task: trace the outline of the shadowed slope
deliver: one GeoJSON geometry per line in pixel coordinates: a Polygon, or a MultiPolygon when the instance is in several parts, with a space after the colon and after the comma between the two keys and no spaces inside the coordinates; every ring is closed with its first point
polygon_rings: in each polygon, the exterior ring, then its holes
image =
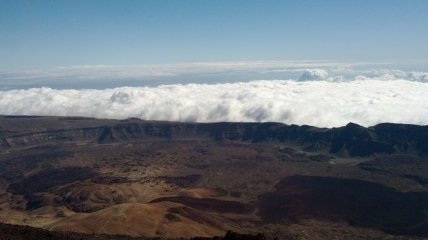
{"type": "Polygon", "coordinates": [[[260,210],[259,214],[267,221],[277,221],[286,220],[297,221],[310,218],[333,221],[345,221],[353,225],[379,229],[390,233],[428,236],[428,193],[403,193],[376,183],[351,179],[343,179],[328,177],[304,176],[293,176],[282,179],[276,186],[274,192],[264,194],[259,197],[258,203],[260,210]]]}

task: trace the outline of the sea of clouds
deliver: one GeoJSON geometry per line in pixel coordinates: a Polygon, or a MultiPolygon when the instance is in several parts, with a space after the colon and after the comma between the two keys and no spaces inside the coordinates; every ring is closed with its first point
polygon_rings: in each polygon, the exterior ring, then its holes
{"type": "MultiPolygon", "coordinates": [[[[209,69],[204,65],[204,72],[196,65],[195,69],[190,68],[182,69],[176,66],[169,71],[169,75],[196,74],[202,78],[206,72],[221,71],[223,77],[237,71],[248,71],[276,73],[280,72],[293,73],[295,77],[284,80],[266,80],[194,83],[133,87],[121,87],[90,89],[58,89],[47,87],[5,90],[0,91],[0,115],[11,115],[85,116],[90,117],[123,119],[133,117],[150,120],[186,121],[195,122],[241,121],[258,122],[274,121],[289,124],[304,124],[322,127],[337,127],[352,122],[365,126],[369,126],[384,122],[419,124],[424,125],[428,124],[428,72],[409,72],[397,70],[356,70],[348,66],[330,64],[328,67],[321,65],[295,65],[289,67],[254,64],[250,66],[243,66],[239,64],[214,66],[209,69]]],[[[79,71],[75,74],[96,75],[91,67],[90,74],[79,71]]]]}

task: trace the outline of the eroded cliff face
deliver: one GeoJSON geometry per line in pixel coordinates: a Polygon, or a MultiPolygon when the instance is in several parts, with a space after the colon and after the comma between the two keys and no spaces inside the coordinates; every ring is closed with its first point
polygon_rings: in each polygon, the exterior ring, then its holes
{"type": "Polygon", "coordinates": [[[288,142],[299,145],[309,151],[318,151],[323,150],[333,154],[340,154],[353,157],[358,156],[363,157],[378,154],[407,153],[428,154],[428,126],[423,126],[386,123],[367,128],[351,123],[343,127],[330,129],[307,126],[286,125],[279,123],[188,123],[144,121],[137,119],[119,120],[104,120],[80,118],[64,118],[44,117],[25,119],[24,117],[13,120],[24,122],[11,130],[7,128],[12,119],[2,116],[0,120],[0,144],[1,149],[30,146],[41,144],[60,142],[75,142],[79,141],[97,143],[106,143],[123,142],[136,140],[173,139],[211,139],[217,141],[240,141],[257,143],[264,142],[288,142]],[[43,120],[50,124],[43,124],[43,120]]]}

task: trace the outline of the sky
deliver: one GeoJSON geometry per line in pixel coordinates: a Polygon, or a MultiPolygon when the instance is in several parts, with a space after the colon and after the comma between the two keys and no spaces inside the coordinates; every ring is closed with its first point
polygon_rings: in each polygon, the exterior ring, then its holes
{"type": "Polygon", "coordinates": [[[194,122],[239,121],[261,122],[272,121],[288,124],[307,124],[322,127],[339,127],[351,122],[366,126],[389,122],[428,125],[428,0],[420,0],[227,0],[0,0],[0,115],[23,115],[78,116],[121,119],[135,117],[151,120],[186,121],[194,122]]]}
{"type": "Polygon", "coordinates": [[[354,1],[332,0],[325,1],[315,0],[218,0],[214,1],[204,0],[75,0],[71,1],[57,0],[1,0],[0,5],[0,71],[5,72],[54,68],[60,66],[91,65],[170,64],[188,62],[258,61],[265,60],[319,60],[427,62],[428,50],[426,43],[428,36],[428,0],[386,0],[354,1]]]}

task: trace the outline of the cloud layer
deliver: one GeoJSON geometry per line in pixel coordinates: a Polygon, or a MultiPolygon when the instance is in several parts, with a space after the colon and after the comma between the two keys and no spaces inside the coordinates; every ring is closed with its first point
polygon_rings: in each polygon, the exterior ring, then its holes
{"type": "Polygon", "coordinates": [[[411,81],[428,82],[428,71],[416,71],[427,67],[407,66],[401,66],[405,69],[417,69],[412,71],[403,71],[395,69],[396,65],[381,63],[346,62],[324,61],[305,61],[260,61],[238,62],[210,62],[150,65],[96,65],[59,67],[50,69],[38,69],[30,71],[10,72],[0,71],[0,90],[37,88],[38,87],[49,87],[59,89],[77,89],[88,88],[101,89],[128,86],[158,86],[168,84],[203,83],[219,83],[246,82],[261,79],[267,80],[286,79],[295,79],[301,81],[309,81],[320,80],[335,81],[361,79],[381,79],[386,80],[403,79],[411,81]]]}
{"type": "Polygon", "coordinates": [[[249,62],[208,62],[192,63],[145,65],[103,65],[69,66],[50,69],[38,69],[29,71],[13,72],[0,72],[0,89],[12,89],[42,87],[49,87],[62,89],[69,88],[95,88],[99,89],[126,86],[156,86],[164,84],[191,83],[216,83],[250,81],[260,79],[298,79],[303,72],[307,74],[302,76],[302,80],[312,80],[327,77],[327,70],[334,75],[348,74],[353,72],[351,67],[365,65],[362,63],[348,63],[329,61],[251,61],[249,62]]]}
{"type": "Polygon", "coordinates": [[[322,79],[314,81],[271,80],[216,84],[201,84],[167,85],[152,87],[126,87],[96,90],[92,89],[72,90],[59,90],[48,88],[35,88],[24,90],[14,90],[0,91],[0,114],[21,115],[43,115],[84,116],[102,118],[117,118],[121,119],[135,117],[151,120],[189,121],[206,122],[229,121],[255,121],[259,122],[272,121],[290,124],[305,124],[323,127],[337,127],[352,122],[367,126],[385,122],[428,124],[428,83],[392,78],[374,78],[362,77],[347,81],[331,80],[325,71],[308,71],[303,80],[322,79]]]}

